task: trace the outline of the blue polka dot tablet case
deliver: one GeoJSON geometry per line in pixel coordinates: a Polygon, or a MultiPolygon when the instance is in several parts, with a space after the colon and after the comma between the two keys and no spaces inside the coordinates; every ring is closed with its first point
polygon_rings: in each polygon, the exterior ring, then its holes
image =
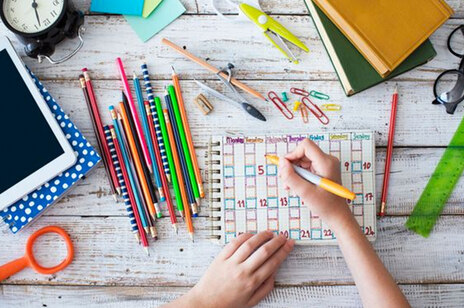
{"type": "Polygon", "coordinates": [[[60,107],[33,73],[30,73],[35,83],[65,135],[77,156],[77,163],[72,167],[60,174],[50,181],[46,183],[2,211],[0,211],[0,217],[8,226],[12,233],[17,233],[36,219],[48,208],[55,203],[71,189],[76,183],[93,169],[101,160],[97,152],[90,144],[60,107]]]}

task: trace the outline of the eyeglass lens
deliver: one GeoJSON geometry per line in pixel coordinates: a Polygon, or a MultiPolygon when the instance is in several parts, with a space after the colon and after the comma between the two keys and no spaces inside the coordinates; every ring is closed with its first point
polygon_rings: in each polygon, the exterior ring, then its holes
{"type": "Polygon", "coordinates": [[[462,25],[453,32],[450,37],[449,42],[449,47],[453,54],[457,56],[464,57],[464,25],[462,25]]]}
{"type": "Polygon", "coordinates": [[[436,87],[436,92],[438,95],[438,97],[442,103],[453,103],[461,101],[464,96],[464,74],[458,71],[450,71],[447,73],[443,74],[439,80],[437,80],[436,87]]]}

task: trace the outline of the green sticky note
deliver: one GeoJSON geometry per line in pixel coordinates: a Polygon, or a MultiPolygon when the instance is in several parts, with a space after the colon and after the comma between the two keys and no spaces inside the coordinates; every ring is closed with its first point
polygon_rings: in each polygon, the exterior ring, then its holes
{"type": "Polygon", "coordinates": [[[163,0],[153,12],[153,13],[146,18],[135,16],[124,16],[127,21],[142,41],[146,42],[148,40],[172,22],[185,12],[186,10],[182,3],[178,0],[163,0]]]}
{"type": "Polygon", "coordinates": [[[163,0],[145,0],[143,8],[142,16],[143,18],[147,18],[155,9],[162,1],[163,0]]]}

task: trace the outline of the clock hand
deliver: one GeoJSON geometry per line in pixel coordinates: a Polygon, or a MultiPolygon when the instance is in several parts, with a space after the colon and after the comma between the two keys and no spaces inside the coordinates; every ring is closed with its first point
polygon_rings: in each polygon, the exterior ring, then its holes
{"type": "Polygon", "coordinates": [[[37,9],[38,5],[36,1],[37,0],[33,0],[32,7],[34,8],[36,17],[38,22],[39,26],[41,26],[40,19],[38,14],[38,10],[37,9]]]}

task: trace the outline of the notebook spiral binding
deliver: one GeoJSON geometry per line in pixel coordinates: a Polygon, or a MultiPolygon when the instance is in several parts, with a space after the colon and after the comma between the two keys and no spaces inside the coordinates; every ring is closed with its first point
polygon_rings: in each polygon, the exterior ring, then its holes
{"type": "Polygon", "coordinates": [[[209,220],[211,224],[210,227],[210,239],[214,241],[221,241],[222,235],[222,195],[221,176],[222,170],[221,161],[221,153],[220,149],[221,143],[216,140],[211,139],[208,146],[207,156],[208,158],[206,162],[208,166],[207,171],[208,193],[209,197],[209,220]]]}

